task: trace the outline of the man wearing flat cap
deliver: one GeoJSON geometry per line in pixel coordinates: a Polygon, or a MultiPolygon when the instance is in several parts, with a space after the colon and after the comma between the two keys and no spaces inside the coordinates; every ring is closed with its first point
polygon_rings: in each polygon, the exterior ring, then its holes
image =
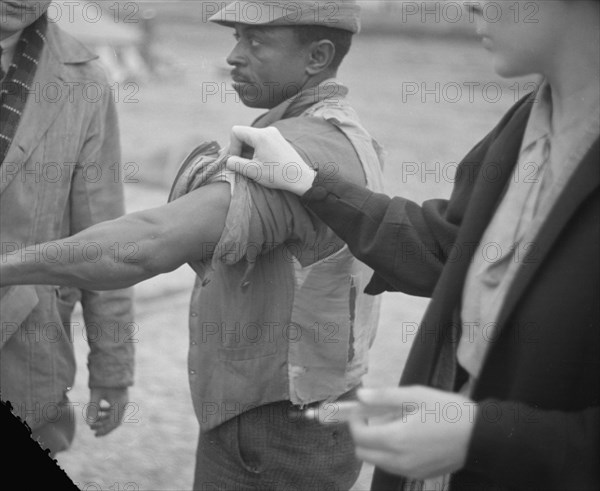
{"type": "MultiPolygon", "coordinates": [[[[269,190],[223,170],[229,154],[214,144],[203,144],[186,159],[172,189],[169,205],[133,214],[87,230],[53,247],[83,247],[92,241],[107,251],[97,263],[89,263],[76,251],[62,255],[63,261],[29,263],[2,257],[2,283],[69,283],[101,290],[122,287],[174,269],[187,262],[198,272],[190,309],[189,378],[194,407],[201,426],[194,489],[299,489],[303,490],[350,489],[361,471],[347,426],[339,424],[325,425],[306,418],[306,410],[322,403],[352,398],[367,369],[367,354],[374,337],[379,313],[379,300],[362,293],[373,272],[351,255],[346,245],[291,194],[269,190]],[[132,261],[127,251],[116,256],[110,247],[134,242],[139,248],[132,261]]],[[[235,29],[236,45],[228,57],[235,89],[246,106],[269,110],[254,122],[255,127],[275,126],[309,163],[336,178],[341,177],[376,191],[382,190],[381,163],[378,148],[345,100],[347,89],[335,80],[337,70],[360,26],[356,1],[297,2],[271,1],[233,1],[209,20],[235,29]]],[[[331,405],[325,418],[335,421],[336,405],[331,405]]],[[[288,167],[290,179],[295,179],[293,165],[288,167]]]]}

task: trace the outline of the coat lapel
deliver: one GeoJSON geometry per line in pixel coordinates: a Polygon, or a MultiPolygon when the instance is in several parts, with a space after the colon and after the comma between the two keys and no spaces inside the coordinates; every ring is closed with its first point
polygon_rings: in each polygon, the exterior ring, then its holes
{"type": "Polygon", "coordinates": [[[50,48],[46,45],[41,56],[40,63],[33,82],[32,92],[29,96],[15,136],[9,148],[4,162],[0,168],[0,193],[2,193],[20,172],[22,167],[35,149],[40,143],[44,135],[61,111],[69,95],[67,91],[68,87],[64,82],[61,72],[62,63],[54,57],[50,48]],[[49,96],[51,87],[56,87],[59,97],[49,96]]]}
{"type": "Polygon", "coordinates": [[[600,184],[600,169],[598,168],[600,148],[600,140],[597,139],[584,158],[558,199],[534,240],[535,248],[524,259],[518,270],[513,283],[507,294],[498,319],[499,330],[503,329],[510,315],[538,270],[550,252],[564,229],[573,218],[579,207],[600,184]]]}
{"type": "Polygon", "coordinates": [[[511,120],[490,146],[482,163],[453,248],[457,253],[457,259],[449,258],[443,270],[423,319],[417,340],[413,343],[401,380],[401,385],[414,384],[430,384],[445,341],[455,339],[455,334],[451,331],[456,318],[456,307],[460,305],[465,277],[480,240],[498,205],[507,182],[517,161],[523,136],[530,112],[531,106],[526,103],[517,110],[511,120]]]}
{"type": "Polygon", "coordinates": [[[530,113],[530,104],[524,104],[515,114],[510,124],[502,131],[489,148],[481,168],[455,242],[456,250],[461,252],[457,260],[449,260],[445,268],[436,290],[446,289],[447,294],[439,295],[444,297],[448,308],[456,306],[460,301],[466,275],[474,254],[485,231],[496,210],[508,181],[517,162],[524,133],[530,113]]]}

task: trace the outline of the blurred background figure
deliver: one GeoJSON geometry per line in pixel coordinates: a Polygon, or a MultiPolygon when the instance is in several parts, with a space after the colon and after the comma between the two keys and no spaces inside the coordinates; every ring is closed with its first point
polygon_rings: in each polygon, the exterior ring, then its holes
{"type": "Polygon", "coordinates": [[[156,43],[155,28],[156,9],[152,8],[152,3],[138,2],[113,3],[93,1],[72,2],[67,0],[55,0],[49,10],[48,14],[51,22],[58,24],[61,28],[82,42],[96,53],[108,71],[110,81],[114,83],[134,82],[139,83],[169,74],[172,76],[175,69],[156,43]]]}

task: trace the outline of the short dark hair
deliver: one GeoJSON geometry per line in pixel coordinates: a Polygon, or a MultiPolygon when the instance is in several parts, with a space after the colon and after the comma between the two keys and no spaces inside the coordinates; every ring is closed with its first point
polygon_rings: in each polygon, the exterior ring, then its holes
{"type": "Polygon", "coordinates": [[[353,33],[346,30],[317,25],[302,25],[293,27],[297,41],[304,46],[313,42],[323,40],[328,40],[332,42],[335,48],[335,54],[330,67],[337,70],[351,47],[353,33]]]}

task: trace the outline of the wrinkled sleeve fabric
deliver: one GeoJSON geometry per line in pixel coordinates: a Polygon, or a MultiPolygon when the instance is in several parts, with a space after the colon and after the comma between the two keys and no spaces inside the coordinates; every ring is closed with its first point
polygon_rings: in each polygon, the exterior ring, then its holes
{"type": "Polygon", "coordinates": [[[303,242],[314,242],[316,231],[307,212],[293,195],[288,193],[264,188],[243,177],[236,176],[235,189],[232,196],[223,234],[212,255],[212,264],[219,262],[230,266],[244,260],[251,266],[260,255],[264,255],[293,238],[303,242]]]}
{"type": "MultiPolygon", "coordinates": [[[[215,267],[217,263],[232,265],[244,260],[251,269],[259,256],[267,255],[278,247],[286,244],[295,243],[303,247],[307,245],[317,245],[325,241],[326,232],[320,229],[314,218],[295,195],[282,191],[265,188],[237,174],[223,233],[212,254],[211,266],[215,267]]],[[[296,146],[297,150],[306,161],[312,162],[314,158],[302,148],[296,146]]]]}
{"type": "MultiPolygon", "coordinates": [[[[223,234],[212,252],[212,268],[218,263],[230,265],[245,261],[250,269],[259,257],[269,253],[281,245],[295,245],[289,250],[303,266],[319,260],[340,249],[345,245],[334,232],[323,224],[316,216],[303,206],[299,198],[291,193],[266,188],[236,174],[228,213],[223,234]]],[[[326,131],[338,131],[326,123],[309,120],[296,121],[287,124],[294,127],[294,136],[285,133],[286,125],[283,125],[284,135],[306,162],[315,167],[324,161],[325,155],[332,150],[326,147],[327,142],[333,148],[340,148],[347,152],[351,147],[341,134],[330,140],[322,134],[318,134],[314,131],[316,125],[325,125],[326,131]]],[[[341,174],[347,178],[351,184],[364,186],[364,178],[358,157],[350,153],[353,157],[341,170],[341,174]]],[[[197,265],[194,269],[202,275],[204,268],[197,265]]]]}
{"type": "MultiPolygon", "coordinates": [[[[94,224],[119,217],[124,213],[124,199],[121,178],[116,166],[120,165],[120,144],[116,109],[108,85],[103,85],[103,99],[93,105],[89,126],[83,133],[84,141],[73,176],[70,199],[70,235],[75,234],[94,224]],[[97,179],[86,178],[93,171],[97,179]]],[[[135,325],[133,321],[132,289],[110,291],[80,291],[80,295],[90,352],[88,357],[89,387],[123,388],[133,384],[134,365],[135,325]]],[[[134,252],[135,244],[130,248],[134,252]]]]}

